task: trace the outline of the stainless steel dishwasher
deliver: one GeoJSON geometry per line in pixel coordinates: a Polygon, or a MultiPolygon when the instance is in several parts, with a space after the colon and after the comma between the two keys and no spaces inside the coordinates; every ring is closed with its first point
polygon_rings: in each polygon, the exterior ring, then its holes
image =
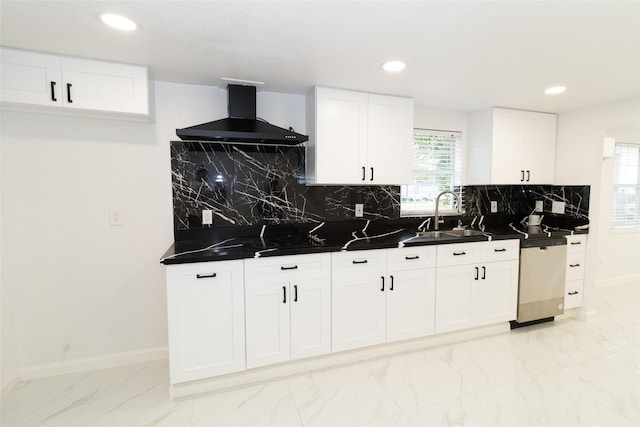
{"type": "Polygon", "coordinates": [[[526,239],[521,242],[519,287],[517,316],[516,321],[511,322],[511,329],[541,322],[554,320],[554,316],[564,313],[565,276],[566,268],[566,240],[562,237],[557,238],[542,238],[526,239]]]}

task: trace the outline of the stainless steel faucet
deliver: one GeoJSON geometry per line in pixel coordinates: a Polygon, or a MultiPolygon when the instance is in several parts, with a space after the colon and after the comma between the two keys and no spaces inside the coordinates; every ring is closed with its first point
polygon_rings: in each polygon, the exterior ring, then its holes
{"type": "Polygon", "coordinates": [[[439,209],[439,203],[440,197],[444,194],[448,193],[453,195],[456,198],[457,202],[457,212],[461,214],[461,207],[462,207],[459,195],[456,193],[450,190],[445,190],[438,194],[435,204],[435,219],[434,230],[438,230],[439,228],[439,218],[438,220],[439,214],[438,215],[439,209]]]}

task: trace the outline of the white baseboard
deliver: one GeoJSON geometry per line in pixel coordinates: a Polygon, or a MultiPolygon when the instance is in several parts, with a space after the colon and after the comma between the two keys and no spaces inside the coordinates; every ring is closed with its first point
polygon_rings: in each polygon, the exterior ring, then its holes
{"type": "Polygon", "coordinates": [[[17,375],[19,381],[30,380],[45,377],[110,368],[130,364],[162,359],[168,359],[168,347],[136,351],[110,354],[95,357],[78,359],[73,359],[60,363],[44,364],[20,369],[17,375]]]}
{"type": "Polygon", "coordinates": [[[606,287],[623,285],[636,284],[640,285],[640,275],[628,275],[626,276],[622,276],[611,278],[596,280],[595,284],[597,288],[600,287],[606,287]]]}
{"type": "Polygon", "coordinates": [[[21,380],[19,375],[16,371],[7,381],[0,385],[0,397],[4,397],[7,393],[14,389],[14,388],[21,380]]]}
{"type": "Polygon", "coordinates": [[[170,385],[169,392],[170,398],[180,398],[197,394],[224,391],[252,384],[257,384],[285,377],[306,374],[313,371],[334,368],[402,353],[416,351],[488,336],[507,333],[511,330],[508,322],[460,331],[441,334],[426,337],[352,350],[333,353],[312,358],[297,360],[220,376],[170,385]]]}

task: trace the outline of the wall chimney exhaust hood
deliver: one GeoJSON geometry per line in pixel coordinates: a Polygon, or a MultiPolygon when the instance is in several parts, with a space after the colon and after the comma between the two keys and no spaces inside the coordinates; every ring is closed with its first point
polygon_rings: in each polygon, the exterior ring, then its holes
{"type": "Polygon", "coordinates": [[[200,141],[214,141],[259,144],[274,144],[295,145],[309,140],[308,136],[297,133],[290,129],[284,129],[257,118],[256,113],[256,86],[250,86],[236,85],[228,84],[228,118],[176,130],[177,136],[183,140],[200,141]]]}

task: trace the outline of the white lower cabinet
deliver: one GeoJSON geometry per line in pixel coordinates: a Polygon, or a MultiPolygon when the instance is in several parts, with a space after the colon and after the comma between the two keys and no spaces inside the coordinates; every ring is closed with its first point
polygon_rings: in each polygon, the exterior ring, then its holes
{"type": "Polygon", "coordinates": [[[166,266],[169,347],[170,365],[170,380],[172,384],[245,370],[245,339],[243,273],[243,260],[235,260],[189,264],[171,265],[166,266]]]}
{"type": "Polygon", "coordinates": [[[435,333],[441,333],[516,319],[519,264],[519,240],[503,240],[501,241],[464,243],[438,246],[437,261],[435,327],[435,333]]]}
{"type": "Polygon", "coordinates": [[[566,279],[565,286],[565,309],[569,309],[579,307],[583,305],[584,278],[585,272],[586,249],[587,235],[570,235],[565,237],[567,241],[566,279]]]}
{"type": "Polygon", "coordinates": [[[245,260],[246,337],[247,368],[251,368],[301,358],[325,354],[331,352],[331,299],[330,254],[310,254],[303,255],[250,259],[245,260]]]}
{"type": "Polygon", "coordinates": [[[519,240],[495,241],[273,257],[174,265],[167,266],[170,373],[171,384],[231,373],[252,368],[335,352],[511,320],[516,318],[519,256],[519,240]]]}
{"type": "Polygon", "coordinates": [[[333,253],[332,258],[332,351],[339,351],[433,334],[434,326],[435,258],[435,246],[410,248],[373,250],[333,253]]]}

